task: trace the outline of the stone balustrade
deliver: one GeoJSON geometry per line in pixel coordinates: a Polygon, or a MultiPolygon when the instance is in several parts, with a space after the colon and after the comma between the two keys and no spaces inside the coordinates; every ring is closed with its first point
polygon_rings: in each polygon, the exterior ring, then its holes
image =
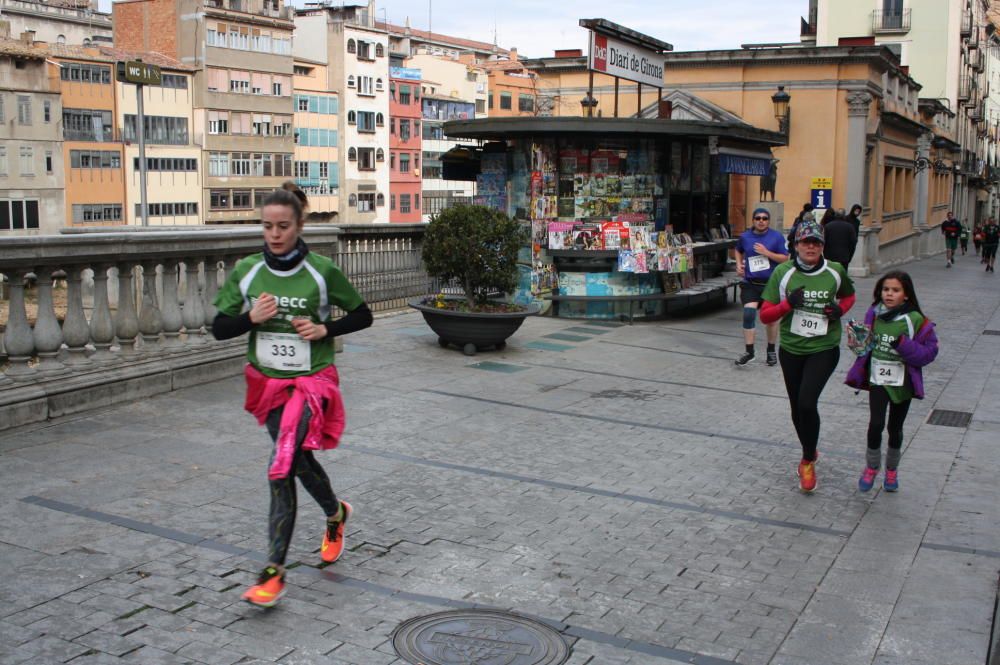
{"type": "MultiPolygon", "coordinates": [[[[212,303],[220,285],[240,258],[261,250],[260,227],[235,227],[187,227],[182,230],[106,229],[73,229],[59,235],[7,238],[0,256],[0,272],[5,276],[9,307],[0,354],[0,406],[0,429],[163,392],[232,375],[242,367],[246,341],[242,339],[220,342],[211,337],[210,327],[216,311],[212,303]],[[65,281],[65,309],[57,312],[52,293],[57,280],[65,281]],[[37,314],[31,326],[26,305],[27,284],[34,288],[37,314]]],[[[340,227],[308,225],[303,234],[312,251],[334,258],[375,311],[404,306],[407,297],[434,290],[419,261],[424,225],[340,227]]]]}

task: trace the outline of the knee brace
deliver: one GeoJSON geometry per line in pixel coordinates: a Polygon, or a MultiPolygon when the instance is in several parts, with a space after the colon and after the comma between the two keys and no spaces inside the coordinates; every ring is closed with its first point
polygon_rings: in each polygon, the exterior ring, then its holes
{"type": "Polygon", "coordinates": [[[743,329],[750,330],[755,329],[757,314],[757,307],[743,307],[743,329]]]}

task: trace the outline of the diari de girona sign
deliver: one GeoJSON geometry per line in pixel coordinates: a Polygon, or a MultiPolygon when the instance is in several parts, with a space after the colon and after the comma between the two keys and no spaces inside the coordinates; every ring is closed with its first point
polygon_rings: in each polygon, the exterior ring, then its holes
{"type": "Polygon", "coordinates": [[[663,88],[664,60],[662,55],[635,45],[629,44],[592,31],[588,66],[592,70],[659,88],[663,88]]]}

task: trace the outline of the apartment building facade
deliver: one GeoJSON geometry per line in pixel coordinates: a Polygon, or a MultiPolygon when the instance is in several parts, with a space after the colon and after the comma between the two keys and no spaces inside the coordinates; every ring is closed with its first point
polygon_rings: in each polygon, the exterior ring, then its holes
{"type": "Polygon", "coordinates": [[[295,111],[294,117],[295,145],[294,171],[296,184],[307,194],[309,202],[309,221],[338,222],[340,204],[339,117],[339,95],[326,91],[329,75],[325,64],[296,58],[293,83],[295,111]]]}
{"type": "Polygon", "coordinates": [[[989,171],[988,155],[994,152],[985,101],[989,94],[986,72],[990,41],[986,26],[990,24],[988,0],[887,0],[877,3],[866,0],[809,0],[809,17],[803,19],[803,41],[821,46],[869,43],[890,48],[898,55],[901,63],[922,86],[922,99],[943,101],[955,115],[956,164],[952,201],[956,215],[970,224],[988,215],[989,202],[997,199],[996,178],[989,171]]]}
{"type": "Polygon", "coordinates": [[[475,192],[475,181],[445,180],[442,155],[457,146],[478,144],[472,139],[450,139],[443,132],[444,123],[450,120],[487,117],[488,75],[482,67],[426,52],[422,49],[406,60],[407,66],[422,71],[422,95],[421,104],[422,126],[422,220],[428,221],[441,210],[456,204],[472,203],[475,192]]]}
{"type": "Polygon", "coordinates": [[[422,184],[421,171],[422,149],[422,103],[421,88],[422,74],[419,69],[391,67],[389,80],[390,102],[389,124],[390,128],[390,221],[398,223],[415,223],[421,221],[421,202],[422,184]]]}
{"type": "Polygon", "coordinates": [[[390,187],[389,148],[389,72],[388,39],[386,32],[375,27],[373,1],[366,5],[308,7],[295,12],[295,57],[324,64],[327,72],[327,90],[339,97],[340,111],[338,116],[340,184],[338,223],[388,223],[390,219],[389,203],[390,187]]]}
{"type": "Polygon", "coordinates": [[[250,223],[259,221],[259,204],[265,195],[293,177],[294,139],[293,133],[292,40],[294,24],[283,0],[254,3],[244,0],[122,0],[113,5],[115,45],[128,50],[162,53],[193,68],[193,137],[202,150],[203,171],[200,213],[205,223],[250,223]]]}
{"type": "Polygon", "coordinates": [[[34,40],[52,44],[85,45],[112,45],[112,22],[110,14],[99,10],[97,0],[92,0],[84,6],[71,6],[66,3],[50,2],[35,0],[0,0],[0,14],[9,25],[9,35],[19,35],[27,31],[32,31],[34,40]]]}
{"type": "Polygon", "coordinates": [[[56,233],[62,225],[65,213],[64,187],[60,125],[62,108],[56,79],[52,66],[46,63],[47,52],[34,46],[29,32],[20,40],[0,39],[0,236],[56,233]]]}

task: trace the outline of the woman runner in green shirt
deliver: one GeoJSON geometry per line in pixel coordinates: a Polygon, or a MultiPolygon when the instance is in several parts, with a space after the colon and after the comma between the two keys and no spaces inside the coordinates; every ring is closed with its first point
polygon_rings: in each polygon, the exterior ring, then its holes
{"type": "Polygon", "coordinates": [[[855,302],[853,284],[843,265],[823,258],[824,235],[822,227],[811,219],[803,219],[795,233],[795,258],[776,267],[762,293],[761,321],[766,324],[781,320],[779,359],[790,403],[792,420],[802,448],[802,458],[798,467],[800,490],[813,493],[817,485],[815,466],[820,426],[818,407],[819,396],[839,362],[841,330],[840,318],[855,302]]]}

